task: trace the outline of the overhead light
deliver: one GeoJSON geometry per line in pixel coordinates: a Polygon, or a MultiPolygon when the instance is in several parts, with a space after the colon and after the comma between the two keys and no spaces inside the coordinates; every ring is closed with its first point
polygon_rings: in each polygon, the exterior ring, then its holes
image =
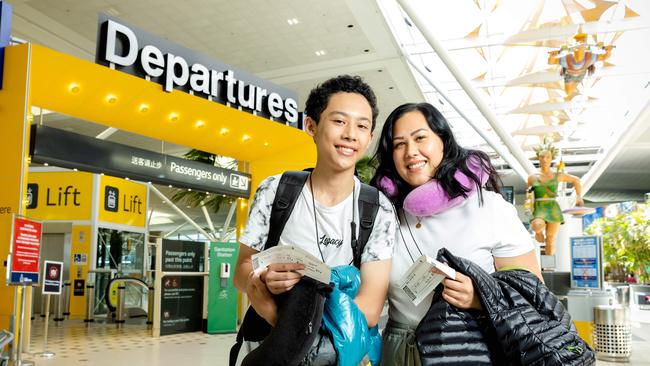
{"type": "Polygon", "coordinates": [[[326,54],[325,50],[317,50],[319,51],[315,51],[316,56],[322,56],[326,54]]]}
{"type": "Polygon", "coordinates": [[[245,134],[245,135],[242,136],[242,141],[247,142],[245,141],[249,141],[251,137],[250,136],[245,134]]]}
{"type": "Polygon", "coordinates": [[[198,120],[195,125],[195,127],[200,128],[205,126],[205,122],[201,120],[198,120]]]}
{"type": "Polygon", "coordinates": [[[117,98],[116,96],[112,94],[108,94],[105,99],[107,103],[112,104],[116,103],[117,102],[117,98]]]}
{"type": "Polygon", "coordinates": [[[222,135],[224,135],[228,134],[229,130],[226,128],[221,128],[219,133],[222,135]]]}
{"type": "Polygon", "coordinates": [[[79,92],[81,90],[80,86],[76,83],[71,83],[70,85],[69,83],[68,89],[71,93],[75,94],[79,92]]]}
{"type": "Polygon", "coordinates": [[[139,111],[142,113],[144,113],[148,112],[150,108],[148,104],[142,103],[139,107],[139,111]]]}
{"type": "Polygon", "coordinates": [[[292,19],[287,19],[287,23],[290,25],[295,25],[299,23],[299,21],[295,18],[290,18],[292,19]]]}
{"type": "Polygon", "coordinates": [[[177,113],[170,113],[168,117],[168,118],[171,122],[175,122],[178,121],[179,117],[177,113]]]}

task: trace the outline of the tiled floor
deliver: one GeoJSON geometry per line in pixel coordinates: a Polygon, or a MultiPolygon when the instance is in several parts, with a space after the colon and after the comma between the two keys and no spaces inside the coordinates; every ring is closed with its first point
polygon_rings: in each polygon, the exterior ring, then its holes
{"type": "MultiPolygon", "coordinates": [[[[127,365],[131,366],[142,365],[177,366],[186,364],[194,366],[211,365],[227,365],[229,350],[235,339],[235,334],[211,335],[198,332],[164,337],[154,339],[144,325],[126,325],[119,330],[114,324],[93,323],[89,328],[81,321],[67,320],[60,326],[56,326],[50,322],[48,350],[54,352],[55,356],[49,359],[40,358],[36,353],[42,352],[44,321],[38,317],[33,324],[30,354],[23,357],[23,359],[35,361],[37,366],[60,366],[81,365],[104,366],[127,365]]],[[[650,365],[650,322],[639,322],[636,316],[633,322],[632,354],[630,362],[623,365],[650,365]]],[[[620,363],[597,361],[598,366],[622,365],[620,363]]]]}
{"type": "Polygon", "coordinates": [[[88,327],[81,321],[65,320],[63,326],[50,325],[48,333],[48,350],[54,352],[55,356],[49,359],[42,358],[35,354],[43,351],[43,321],[37,318],[34,322],[30,351],[33,355],[23,356],[24,359],[35,361],[36,365],[51,366],[90,365],[94,366],[141,365],[177,366],[189,363],[193,366],[210,365],[227,365],[229,349],[234,342],[235,335],[212,335],[199,332],[168,336],[155,339],[151,337],[151,331],[146,329],[146,325],[126,325],[119,330],[115,324],[94,323],[88,327]]]}

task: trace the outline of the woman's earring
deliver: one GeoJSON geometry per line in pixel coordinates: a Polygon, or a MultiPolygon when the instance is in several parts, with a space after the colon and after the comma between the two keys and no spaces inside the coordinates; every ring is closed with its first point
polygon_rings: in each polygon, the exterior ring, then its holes
{"type": "Polygon", "coordinates": [[[386,177],[387,176],[383,176],[379,179],[378,183],[379,187],[386,195],[386,196],[391,197],[391,198],[396,196],[398,191],[396,183],[390,178],[386,177]]]}

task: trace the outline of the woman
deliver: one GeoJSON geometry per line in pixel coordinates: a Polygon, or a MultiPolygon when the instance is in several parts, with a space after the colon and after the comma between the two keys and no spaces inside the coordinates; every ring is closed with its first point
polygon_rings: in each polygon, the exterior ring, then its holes
{"type": "MultiPolygon", "coordinates": [[[[400,228],[394,251],[389,292],[389,320],[383,336],[382,365],[419,365],[420,361],[415,342],[414,330],[431,305],[432,294],[416,306],[397,284],[408,269],[421,254],[434,258],[440,248],[445,247],[456,255],[474,261],[489,273],[502,268],[514,266],[527,269],[541,277],[532,241],[517,216],[515,208],[504,200],[498,192],[498,176],[485,153],[462,148],[458,145],[446,119],[429,103],[409,103],[399,107],[390,114],[383,128],[377,153],[378,169],[372,182],[389,196],[398,209],[400,228]],[[422,196],[415,200],[408,196],[432,185],[443,193],[433,200],[422,196]],[[419,216],[408,212],[430,213],[419,216]]],[[[482,308],[471,280],[458,272],[455,280],[444,279],[443,299],[461,309],[482,308]]]]}
{"type": "Polygon", "coordinates": [[[535,233],[535,239],[541,243],[545,243],[545,248],[544,253],[547,255],[554,255],[556,238],[560,225],[564,223],[563,215],[560,206],[556,200],[559,181],[573,184],[576,192],[576,206],[583,206],[582,193],[580,181],[578,177],[560,172],[555,173],[551,171],[551,165],[554,158],[556,149],[549,143],[545,143],[536,149],[536,157],[539,161],[540,169],[540,173],[528,176],[528,192],[534,196],[528,200],[534,200],[533,209],[533,216],[530,223],[532,228],[535,233]]]}

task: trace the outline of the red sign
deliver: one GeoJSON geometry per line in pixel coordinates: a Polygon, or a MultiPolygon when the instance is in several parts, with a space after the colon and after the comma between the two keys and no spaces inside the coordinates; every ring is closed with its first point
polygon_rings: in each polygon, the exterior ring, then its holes
{"type": "Polygon", "coordinates": [[[14,222],[11,256],[11,268],[10,283],[38,282],[39,268],[39,263],[41,244],[42,224],[25,218],[15,217],[14,222]]]}

